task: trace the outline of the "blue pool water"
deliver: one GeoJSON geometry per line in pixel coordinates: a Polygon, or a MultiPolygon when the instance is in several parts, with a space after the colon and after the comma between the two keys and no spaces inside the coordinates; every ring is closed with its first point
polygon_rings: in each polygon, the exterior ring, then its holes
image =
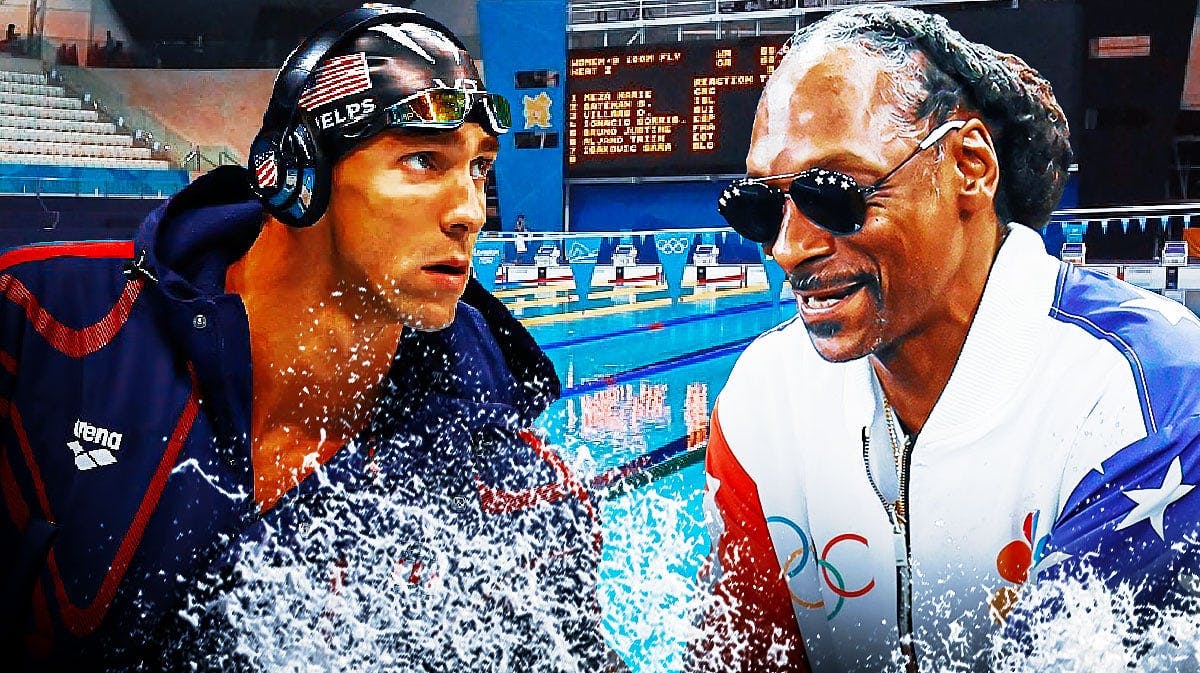
{"type": "MultiPolygon", "coordinates": [[[[575,311],[579,306],[564,302],[556,307],[560,317],[528,327],[549,355],[563,382],[563,397],[543,416],[542,428],[583,475],[602,487],[618,482],[621,476],[640,475],[649,464],[676,457],[650,479],[621,484],[602,503],[605,545],[601,574],[607,638],[635,671],[677,671],[690,620],[688,608],[696,593],[696,574],[710,544],[702,513],[704,477],[700,454],[711,408],[738,355],[757,335],[796,315],[793,301],[774,302],[765,291],[686,296],[683,302],[643,308],[632,304],[603,315],[575,311]]],[[[533,314],[546,316],[544,306],[533,314]]]]}

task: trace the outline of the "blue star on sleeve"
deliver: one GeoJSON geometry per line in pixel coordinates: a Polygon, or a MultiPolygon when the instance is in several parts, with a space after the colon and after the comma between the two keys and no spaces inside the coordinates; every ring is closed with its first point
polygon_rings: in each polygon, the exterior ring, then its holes
{"type": "Polygon", "coordinates": [[[1121,584],[1140,587],[1139,600],[1161,604],[1177,592],[1191,589],[1180,584],[1181,577],[1200,571],[1200,491],[1194,487],[1200,482],[1200,416],[1192,416],[1119,450],[1103,464],[1103,472],[1091,471],[1078,482],[1050,533],[1043,556],[1034,571],[1039,580],[1075,576],[1086,568],[1113,588],[1121,584]]]}

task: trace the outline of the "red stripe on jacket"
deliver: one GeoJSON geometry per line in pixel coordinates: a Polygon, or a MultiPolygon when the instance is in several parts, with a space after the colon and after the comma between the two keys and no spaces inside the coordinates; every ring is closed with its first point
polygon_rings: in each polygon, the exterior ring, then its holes
{"type": "Polygon", "coordinates": [[[0,450],[0,490],[3,494],[3,501],[13,523],[19,531],[24,531],[29,522],[30,514],[29,508],[21,492],[8,459],[8,453],[0,450]]]}
{"type": "Polygon", "coordinates": [[[7,411],[11,421],[14,433],[17,437],[20,449],[30,475],[41,512],[42,518],[51,523],[56,521],[51,511],[44,482],[34,456],[33,451],[20,414],[17,408],[9,402],[7,411]]]}
{"type": "Polygon", "coordinates": [[[151,516],[154,512],[198,412],[199,405],[198,386],[193,372],[193,383],[191,391],[155,472],[113,560],[92,602],[85,606],[76,606],[68,597],[53,549],[49,552],[48,565],[56,599],[59,604],[64,625],[70,633],[82,637],[94,632],[102,622],[122,580],[140,543],[151,516]]]}
{"type": "MultiPolygon", "coordinates": [[[[36,331],[58,350],[71,357],[80,358],[95,352],[108,345],[124,325],[144,284],[142,279],[127,282],[118,300],[106,315],[93,325],[79,329],[66,326],[42,307],[36,297],[21,281],[10,274],[0,274],[0,294],[24,309],[27,318],[36,331]]],[[[79,257],[95,259],[118,258],[133,258],[134,246],[132,241],[113,242],[88,242],[30,246],[12,250],[0,255],[0,271],[19,264],[62,257],[79,257]]]]}
{"type": "Polygon", "coordinates": [[[0,255],[0,271],[6,270],[13,266],[26,262],[41,261],[58,257],[80,257],[96,259],[109,258],[125,258],[132,259],[135,250],[133,241],[111,241],[107,242],[74,242],[27,246],[10,250],[0,255]]]}
{"type": "Polygon", "coordinates": [[[757,487],[731,450],[720,426],[718,410],[714,408],[706,456],[706,473],[723,529],[719,537],[713,540],[712,572],[718,573],[712,588],[712,598],[701,617],[701,636],[690,648],[696,663],[685,670],[721,670],[754,672],[772,670],[805,672],[809,670],[790,595],[769,534],[757,487]],[[781,652],[783,660],[780,666],[767,666],[781,652]]]}
{"type": "Polygon", "coordinates": [[[16,359],[6,351],[0,350],[0,366],[11,375],[15,376],[18,369],[18,365],[16,359]]]}
{"type": "MultiPolygon", "coordinates": [[[[490,514],[503,515],[530,508],[541,503],[553,503],[570,496],[577,498],[582,504],[590,519],[595,522],[599,522],[599,517],[583,484],[571,473],[569,468],[557,453],[545,446],[540,437],[530,430],[520,430],[517,435],[531,447],[536,454],[552,468],[556,475],[555,482],[517,491],[508,491],[497,489],[484,483],[476,476],[476,486],[480,497],[481,509],[490,514]]],[[[593,541],[596,551],[602,547],[602,536],[597,532],[593,541]]]]}
{"type": "Polygon", "coordinates": [[[24,309],[27,318],[36,331],[40,334],[55,348],[69,357],[80,358],[94,353],[110,343],[129,318],[134,303],[144,285],[144,279],[127,281],[118,300],[106,315],[93,325],[80,329],[71,328],[63,324],[41,306],[37,299],[21,281],[9,274],[0,274],[0,292],[8,299],[24,309]]]}

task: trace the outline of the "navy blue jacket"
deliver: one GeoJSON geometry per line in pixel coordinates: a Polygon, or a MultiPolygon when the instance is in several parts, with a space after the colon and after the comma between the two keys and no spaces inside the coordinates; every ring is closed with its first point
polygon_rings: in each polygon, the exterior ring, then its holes
{"type": "MultiPolygon", "coordinates": [[[[541,586],[564,606],[562,633],[581,662],[604,656],[594,584],[599,548],[598,524],[590,497],[557,457],[526,430],[560,391],[549,360],[501,303],[472,281],[451,327],[436,333],[405,332],[372,419],[360,436],[263,516],[254,503],[248,438],[251,400],[248,322],[240,299],[223,291],[226,268],[245,253],[260,231],[264,212],[248,195],[242,168],[222,168],[201,177],[148,218],[133,241],[45,245],[13,250],[0,257],[0,550],[0,606],[6,659],[32,670],[165,669],[195,658],[197,649],[236,646],[235,628],[195,608],[237,586],[229,572],[267,544],[300,552],[287,557],[354,568],[356,543],[364,532],[353,527],[315,541],[300,534],[346,502],[361,510],[362,494],[375,494],[390,512],[407,505],[437,512],[467,537],[437,541],[419,531],[422,562],[468,575],[480,560],[460,564],[462,539],[486,539],[504,549],[523,549],[525,567],[536,567],[541,586]],[[310,557],[316,546],[329,558],[310,557]]],[[[449,653],[400,647],[398,657],[431,669],[455,666],[449,653]]],[[[511,588],[492,586],[486,595],[513,603],[511,588]]]]}

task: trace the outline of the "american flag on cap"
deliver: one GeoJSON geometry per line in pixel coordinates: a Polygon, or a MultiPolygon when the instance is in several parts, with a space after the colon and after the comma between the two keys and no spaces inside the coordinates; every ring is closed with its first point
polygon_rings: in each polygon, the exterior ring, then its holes
{"type": "Polygon", "coordinates": [[[276,159],[272,150],[266,150],[254,157],[253,163],[256,181],[260,188],[274,188],[278,183],[278,172],[276,159]]]}
{"type": "Polygon", "coordinates": [[[314,77],[301,96],[298,103],[303,110],[308,111],[335,100],[367,90],[372,86],[365,53],[361,52],[343,56],[333,57],[316,69],[314,77]]]}

